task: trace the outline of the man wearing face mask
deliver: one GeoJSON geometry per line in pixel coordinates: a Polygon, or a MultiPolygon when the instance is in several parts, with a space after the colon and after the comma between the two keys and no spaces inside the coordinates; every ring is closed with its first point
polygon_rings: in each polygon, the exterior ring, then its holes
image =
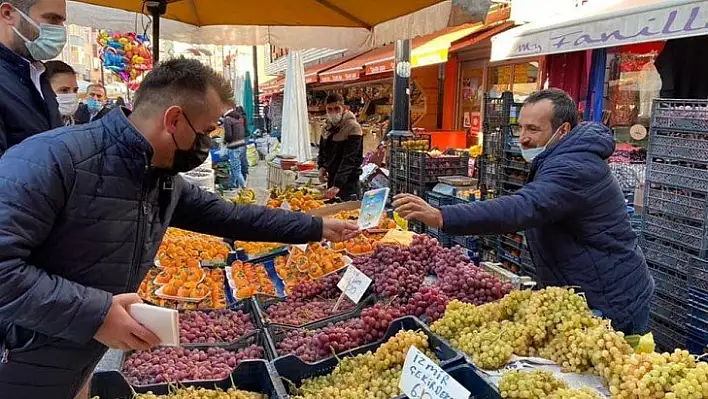
{"type": "Polygon", "coordinates": [[[44,74],[45,68],[41,61],[53,59],[61,53],[66,41],[66,30],[63,24],[66,17],[66,5],[64,0],[0,0],[0,156],[10,147],[35,134],[62,126],[62,120],[58,110],[57,102],[49,83],[44,74]]]}
{"type": "Polygon", "coordinates": [[[80,104],[76,113],[76,124],[85,124],[99,119],[109,111],[105,105],[107,98],[107,93],[105,87],[100,84],[90,84],[87,88],[87,98],[86,103],[82,103],[80,104]]]}
{"type": "Polygon", "coordinates": [[[644,334],[648,332],[649,302],[654,290],[654,284],[636,235],[631,227],[622,192],[606,162],[615,150],[614,133],[606,126],[596,123],[578,124],[576,105],[566,93],[559,90],[543,90],[528,96],[520,112],[519,123],[521,130],[520,142],[523,156],[532,165],[527,184],[513,195],[462,205],[432,208],[421,199],[408,195],[395,196],[393,206],[407,220],[418,220],[452,234],[466,235],[497,234],[525,231],[529,249],[540,283],[545,286],[576,286],[583,290],[590,306],[611,320],[615,328],[629,334],[644,334]]]}
{"type": "Polygon", "coordinates": [[[363,141],[362,130],[353,113],[345,108],[343,97],[339,94],[331,94],[326,99],[327,122],[321,139],[318,156],[319,178],[322,183],[327,183],[326,197],[331,198],[337,197],[346,200],[356,199],[360,195],[359,180],[362,171],[361,166],[363,159],[363,141]]]}
{"type": "Polygon", "coordinates": [[[74,115],[78,107],[78,83],[76,74],[72,67],[61,61],[53,60],[45,63],[46,72],[46,76],[49,81],[53,91],[56,95],[59,111],[63,119],[64,126],[69,126],[75,123],[74,115]]]}
{"type": "Polygon", "coordinates": [[[293,243],[348,239],[358,234],[357,223],[318,218],[306,214],[233,204],[186,181],[179,174],[201,165],[209,155],[211,140],[209,136],[232,100],[233,89],[218,73],[197,61],[181,58],[163,62],[147,75],[136,92],[133,112],[118,107],[98,121],[39,134],[10,149],[0,161],[0,369],[0,397],[16,399],[70,399],[76,395],[108,347],[126,350],[147,349],[159,343],[157,337],[134,320],[128,313],[128,306],[140,301],[135,292],[153,262],[168,226],[239,240],[293,243]]]}

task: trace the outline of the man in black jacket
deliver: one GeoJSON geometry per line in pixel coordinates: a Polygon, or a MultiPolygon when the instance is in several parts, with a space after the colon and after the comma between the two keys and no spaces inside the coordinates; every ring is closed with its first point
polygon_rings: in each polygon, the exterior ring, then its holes
{"type": "Polygon", "coordinates": [[[337,94],[330,94],[326,100],[327,122],[321,141],[318,157],[319,177],[322,183],[327,183],[327,197],[331,198],[336,197],[346,200],[358,198],[360,194],[359,177],[362,171],[361,166],[363,159],[363,141],[362,130],[353,113],[345,108],[343,96],[337,94]]]}
{"type": "Polygon", "coordinates": [[[63,25],[66,18],[66,5],[64,0],[6,0],[0,3],[0,157],[10,147],[37,133],[43,132],[63,125],[56,99],[49,82],[43,75],[45,68],[41,61],[53,59],[60,54],[66,41],[66,29],[63,25]]]}
{"type": "Polygon", "coordinates": [[[94,83],[89,85],[87,88],[87,99],[86,103],[81,103],[78,108],[75,116],[76,124],[85,124],[99,119],[109,112],[112,108],[106,104],[107,98],[107,93],[106,89],[103,85],[94,83]]]}

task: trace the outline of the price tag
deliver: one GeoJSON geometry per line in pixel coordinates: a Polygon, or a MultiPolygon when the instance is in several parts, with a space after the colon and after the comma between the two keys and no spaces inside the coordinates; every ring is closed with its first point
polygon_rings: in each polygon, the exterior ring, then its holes
{"type": "Polygon", "coordinates": [[[359,303],[363,295],[371,284],[372,279],[353,266],[349,266],[342,278],[337,285],[340,290],[355,303],[359,303]]]}
{"type": "Polygon", "coordinates": [[[306,253],[308,248],[309,244],[296,244],[298,245],[293,245],[291,246],[299,249],[304,253],[306,253]]]}
{"type": "Polygon", "coordinates": [[[459,383],[453,379],[434,362],[415,347],[412,345],[407,354],[399,384],[400,389],[411,399],[468,399],[472,394],[459,383]]]}
{"type": "Polygon", "coordinates": [[[283,201],[280,207],[281,209],[286,210],[291,210],[291,208],[288,202],[287,201],[283,201]]]}

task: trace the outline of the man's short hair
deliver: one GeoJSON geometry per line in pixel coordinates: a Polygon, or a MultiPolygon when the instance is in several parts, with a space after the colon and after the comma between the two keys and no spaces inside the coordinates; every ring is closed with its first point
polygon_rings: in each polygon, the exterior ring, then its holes
{"type": "Polygon", "coordinates": [[[205,95],[210,88],[215,90],[224,104],[228,104],[233,101],[233,90],[229,82],[211,68],[203,64],[197,60],[181,57],[162,62],[147,75],[135,93],[134,112],[140,114],[146,111],[146,115],[153,111],[162,110],[174,105],[179,105],[185,108],[190,105],[204,104],[205,95]]]}
{"type": "Polygon", "coordinates": [[[101,84],[97,83],[92,83],[87,86],[87,93],[91,91],[91,89],[96,88],[102,89],[101,90],[105,93],[103,94],[107,94],[107,92],[106,87],[101,84]]]}
{"type": "Polygon", "coordinates": [[[39,0],[4,0],[6,1],[3,1],[8,3],[17,9],[26,14],[28,14],[30,8],[36,4],[39,0]]]}
{"type": "Polygon", "coordinates": [[[329,94],[326,99],[326,104],[340,103],[344,103],[344,99],[342,95],[337,93],[332,93],[334,94],[329,94]]]}
{"type": "Polygon", "coordinates": [[[553,132],[554,132],[564,123],[568,122],[572,130],[578,123],[578,112],[576,103],[574,101],[565,91],[557,89],[547,89],[535,92],[528,96],[524,102],[524,105],[529,104],[534,104],[544,100],[550,100],[553,105],[553,115],[551,123],[553,132]]]}
{"type": "Polygon", "coordinates": [[[76,75],[75,70],[69,65],[61,61],[57,60],[52,60],[44,63],[45,69],[45,75],[50,82],[54,76],[62,74],[69,74],[76,75]]]}

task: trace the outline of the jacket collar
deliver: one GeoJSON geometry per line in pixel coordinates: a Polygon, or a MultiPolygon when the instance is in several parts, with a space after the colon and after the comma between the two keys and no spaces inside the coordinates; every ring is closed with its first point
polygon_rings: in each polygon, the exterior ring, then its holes
{"type": "Polygon", "coordinates": [[[9,68],[17,75],[28,75],[30,62],[22,57],[15,53],[4,45],[0,43],[0,60],[4,61],[9,68]]]}
{"type": "Polygon", "coordinates": [[[148,166],[154,152],[152,147],[145,137],[140,132],[130,121],[128,117],[131,111],[123,107],[119,107],[109,112],[98,121],[106,126],[108,131],[115,136],[118,141],[130,148],[135,149],[139,154],[145,154],[148,166]]]}

